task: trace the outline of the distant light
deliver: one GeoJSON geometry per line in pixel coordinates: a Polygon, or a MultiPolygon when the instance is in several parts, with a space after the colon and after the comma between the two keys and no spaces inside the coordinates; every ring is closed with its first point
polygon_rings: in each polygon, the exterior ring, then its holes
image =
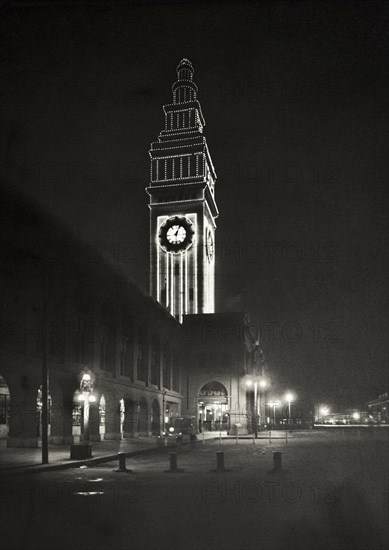
{"type": "Polygon", "coordinates": [[[246,381],[246,385],[250,387],[251,386],[253,385],[253,381],[249,379],[249,380],[246,381]]]}
{"type": "Polygon", "coordinates": [[[174,427],[170,427],[169,430],[169,432],[172,432],[170,433],[174,432],[174,427]]]}
{"type": "Polygon", "coordinates": [[[90,395],[89,397],[89,401],[92,402],[96,402],[96,397],[94,395],[90,395]]]}
{"type": "Polygon", "coordinates": [[[360,419],[360,414],[358,412],[354,412],[352,416],[353,416],[353,419],[358,420],[360,419]]]}
{"type": "Polygon", "coordinates": [[[292,393],[288,392],[285,396],[286,401],[289,402],[293,401],[294,399],[294,397],[292,393]]]}
{"type": "Polygon", "coordinates": [[[328,408],[330,407],[324,406],[320,409],[321,414],[328,414],[330,409],[328,408]]]}
{"type": "Polygon", "coordinates": [[[267,382],[265,380],[261,380],[259,383],[259,385],[262,389],[263,388],[267,387],[267,382]]]}
{"type": "Polygon", "coordinates": [[[85,400],[85,396],[82,394],[81,393],[78,397],[79,402],[80,401],[84,401],[85,400]]]}

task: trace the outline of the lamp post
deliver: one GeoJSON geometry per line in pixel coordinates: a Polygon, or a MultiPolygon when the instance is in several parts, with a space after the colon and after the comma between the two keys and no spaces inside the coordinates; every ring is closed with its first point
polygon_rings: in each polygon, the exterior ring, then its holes
{"type": "Polygon", "coordinates": [[[162,393],[162,435],[165,435],[166,427],[166,420],[165,416],[166,412],[165,410],[165,406],[166,390],[163,390],[162,393]]]}
{"type": "Polygon", "coordinates": [[[90,429],[89,416],[90,408],[89,404],[96,401],[96,399],[92,392],[93,392],[93,382],[92,373],[89,371],[83,371],[80,386],[81,394],[80,392],[79,400],[83,402],[83,430],[84,438],[82,444],[73,444],[71,447],[71,459],[79,459],[90,458],[92,455],[90,441],[90,429]]]}
{"type": "MultiPolygon", "coordinates": [[[[268,385],[267,381],[263,379],[262,378],[259,382],[259,386],[262,391],[263,391],[264,395],[264,417],[266,417],[266,389],[268,385]]],[[[261,422],[261,417],[262,419],[261,410],[261,397],[260,400],[259,406],[259,410],[260,424],[261,422]]]]}
{"type": "Polygon", "coordinates": [[[285,398],[288,403],[288,422],[290,426],[291,424],[291,402],[295,399],[293,394],[289,392],[285,395],[285,398]]]}
{"type": "MultiPolygon", "coordinates": [[[[254,406],[252,411],[254,419],[254,430],[255,438],[258,438],[258,423],[260,430],[261,418],[261,397],[260,392],[267,387],[267,382],[262,378],[264,371],[264,367],[265,361],[264,354],[261,348],[258,330],[257,330],[255,335],[251,333],[252,353],[251,355],[252,359],[252,365],[253,380],[249,379],[247,383],[249,386],[253,385],[254,389],[254,406]]],[[[266,416],[266,393],[265,396],[265,408],[264,413],[266,416]]]]}
{"type": "Polygon", "coordinates": [[[323,423],[325,417],[329,412],[329,408],[326,406],[322,406],[320,409],[321,415],[319,420],[323,423]]]}
{"type": "Polygon", "coordinates": [[[352,417],[354,421],[359,421],[360,419],[360,413],[358,411],[354,411],[356,412],[353,412],[352,417]]]}
{"type": "Polygon", "coordinates": [[[93,382],[91,374],[87,372],[84,372],[81,381],[80,386],[81,392],[79,399],[84,402],[84,416],[83,420],[84,430],[84,444],[88,445],[90,438],[90,429],[89,416],[90,408],[89,404],[96,401],[95,397],[92,393],[93,389],[93,382]]]}
{"type": "Polygon", "coordinates": [[[273,407],[273,419],[274,429],[276,425],[276,406],[277,408],[280,404],[280,402],[276,401],[272,401],[274,402],[269,402],[268,405],[273,407]]]}
{"type": "Polygon", "coordinates": [[[258,434],[258,383],[257,379],[252,380],[248,379],[246,383],[248,387],[254,386],[254,400],[253,404],[252,413],[254,421],[253,420],[254,434],[255,438],[257,438],[258,434]]]}

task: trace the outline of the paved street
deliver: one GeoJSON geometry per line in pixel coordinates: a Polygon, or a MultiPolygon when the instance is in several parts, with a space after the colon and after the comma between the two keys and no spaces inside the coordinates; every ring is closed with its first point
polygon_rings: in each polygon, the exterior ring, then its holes
{"type": "Polygon", "coordinates": [[[378,550],[387,548],[388,536],[386,521],[388,503],[386,494],[388,451],[387,431],[363,435],[319,432],[298,434],[288,440],[257,440],[255,444],[249,440],[228,440],[199,442],[194,450],[188,446],[158,450],[154,453],[127,459],[127,467],[133,469],[133,473],[114,473],[118,462],[90,468],[78,468],[23,475],[3,475],[1,487],[3,518],[1,540],[8,543],[2,546],[8,550],[68,549],[77,550],[122,549],[195,550],[202,549],[253,550],[258,548],[266,550],[291,549],[378,550]],[[178,454],[178,466],[186,470],[182,473],[163,473],[169,466],[169,453],[175,450],[178,454]],[[225,466],[233,471],[226,473],[211,473],[216,466],[216,452],[221,450],[225,453],[225,466]],[[282,451],[284,474],[272,474],[273,451],[282,451]]]}

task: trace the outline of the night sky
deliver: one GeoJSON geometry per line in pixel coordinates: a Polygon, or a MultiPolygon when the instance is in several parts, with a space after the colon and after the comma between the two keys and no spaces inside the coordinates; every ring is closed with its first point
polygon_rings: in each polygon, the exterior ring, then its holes
{"type": "Polygon", "coordinates": [[[216,237],[217,311],[247,310],[259,330],[275,390],[292,389],[301,400],[309,398],[350,406],[361,404],[387,390],[387,323],[386,319],[387,239],[385,179],[388,105],[385,94],[388,4],[371,2],[195,3],[118,3],[110,6],[84,1],[78,5],[23,3],[2,7],[1,152],[4,182],[29,196],[109,257],[141,286],[149,288],[149,219],[145,189],[149,182],[149,148],[163,126],[162,104],[171,103],[171,85],[176,79],[175,67],[183,56],[191,60],[206,122],[205,133],[217,175],[216,198],[220,213],[216,237]]]}

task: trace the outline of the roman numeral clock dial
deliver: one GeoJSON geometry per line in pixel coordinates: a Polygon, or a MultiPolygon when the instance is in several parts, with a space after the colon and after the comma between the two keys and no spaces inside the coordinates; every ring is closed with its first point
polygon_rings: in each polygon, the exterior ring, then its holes
{"type": "Polygon", "coordinates": [[[182,253],[192,246],[193,242],[194,231],[192,222],[188,218],[181,216],[176,216],[167,219],[160,227],[159,238],[160,245],[165,252],[176,254],[182,253]]]}

